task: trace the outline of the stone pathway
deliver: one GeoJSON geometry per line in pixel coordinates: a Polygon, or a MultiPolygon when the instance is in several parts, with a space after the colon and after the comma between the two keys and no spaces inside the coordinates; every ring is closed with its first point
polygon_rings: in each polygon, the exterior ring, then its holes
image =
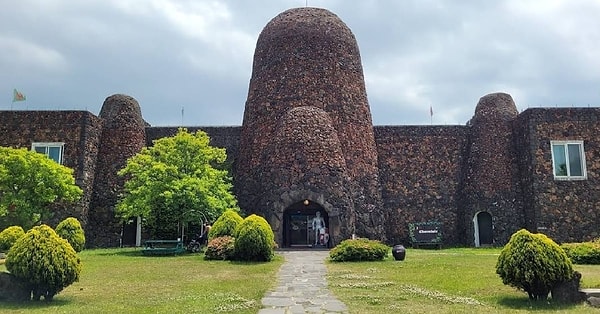
{"type": "Polygon", "coordinates": [[[322,251],[303,250],[299,251],[286,251],[280,252],[286,260],[280,269],[278,275],[278,286],[272,291],[268,292],[262,300],[263,307],[258,314],[280,314],[313,313],[348,313],[346,305],[333,296],[331,292],[327,289],[325,260],[329,253],[328,251],[322,251]]]}

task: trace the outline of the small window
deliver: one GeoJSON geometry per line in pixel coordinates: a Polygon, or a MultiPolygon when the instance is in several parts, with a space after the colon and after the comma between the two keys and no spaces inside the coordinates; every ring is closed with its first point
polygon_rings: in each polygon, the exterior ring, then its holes
{"type": "Polygon", "coordinates": [[[62,164],[63,151],[64,143],[59,143],[53,142],[55,143],[32,143],[32,150],[47,156],[56,162],[62,164]]]}
{"type": "Polygon", "coordinates": [[[587,179],[585,159],[583,141],[551,141],[554,179],[559,180],[582,180],[587,179]]]}

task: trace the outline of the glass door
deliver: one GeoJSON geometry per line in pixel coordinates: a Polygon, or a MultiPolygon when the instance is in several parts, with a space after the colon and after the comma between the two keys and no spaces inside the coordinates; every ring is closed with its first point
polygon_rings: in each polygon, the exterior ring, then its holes
{"type": "Polygon", "coordinates": [[[298,246],[300,245],[305,246],[310,244],[309,241],[308,222],[309,216],[302,214],[291,214],[289,222],[289,240],[290,246],[298,246]]]}

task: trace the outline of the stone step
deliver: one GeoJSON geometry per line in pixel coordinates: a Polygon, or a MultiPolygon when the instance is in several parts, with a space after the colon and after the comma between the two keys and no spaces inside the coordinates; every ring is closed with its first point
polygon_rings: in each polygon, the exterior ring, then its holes
{"type": "Polygon", "coordinates": [[[580,291],[586,294],[588,298],[591,297],[595,297],[600,298],[600,288],[589,288],[587,289],[580,289],[580,291]]]}

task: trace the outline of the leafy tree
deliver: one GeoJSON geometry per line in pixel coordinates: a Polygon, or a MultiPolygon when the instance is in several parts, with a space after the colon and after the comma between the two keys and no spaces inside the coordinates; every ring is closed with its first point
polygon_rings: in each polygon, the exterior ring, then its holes
{"type": "Polygon", "coordinates": [[[75,201],[82,195],[82,191],[75,183],[72,169],[61,165],[41,154],[25,149],[19,149],[0,147],[0,227],[6,227],[12,225],[18,225],[28,229],[41,221],[47,220],[52,215],[50,205],[57,201],[75,201]]]}
{"type": "Polygon", "coordinates": [[[76,252],[79,252],[83,250],[85,245],[85,234],[83,229],[80,223],[76,218],[72,217],[68,217],[59,223],[56,228],[56,233],[62,238],[68,241],[76,252]]]}
{"type": "Polygon", "coordinates": [[[496,272],[502,279],[503,283],[523,290],[528,293],[529,298],[533,300],[545,300],[552,289],[562,282],[570,280],[573,276],[574,272],[572,267],[572,263],[563,250],[552,240],[543,234],[534,234],[524,229],[521,229],[512,235],[509,241],[502,250],[498,259],[496,266],[496,272]]]}
{"type": "Polygon", "coordinates": [[[185,129],[180,129],[175,136],[156,140],[153,147],[143,148],[141,152],[128,160],[126,167],[119,171],[119,175],[126,177],[123,196],[119,201],[116,208],[116,215],[124,221],[137,216],[142,216],[154,235],[162,237],[175,235],[179,224],[202,221],[204,217],[212,221],[228,208],[237,208],[237,202],[231,191],[232,186],[228,171],[223,168],[226,158],[225,149],[212,147],[208,144],[210,140],[206,132],[200,131],[191,134],[185,129]]]}
{"type": "Polygon", "coordinates": [[[55,295],[74,282],[78,280],[81,269],[81,261],[72,247],[66,240],[58,236],[52,228],[46,225],[42,225],[35,227],[28,231],[25,235],[18,239],[9,251],[6,257],[5,266],[10,273],[27,284],[32,290],[34,300],[39,300],[42,295],[46,301],[51,301],[55,295]]]}

